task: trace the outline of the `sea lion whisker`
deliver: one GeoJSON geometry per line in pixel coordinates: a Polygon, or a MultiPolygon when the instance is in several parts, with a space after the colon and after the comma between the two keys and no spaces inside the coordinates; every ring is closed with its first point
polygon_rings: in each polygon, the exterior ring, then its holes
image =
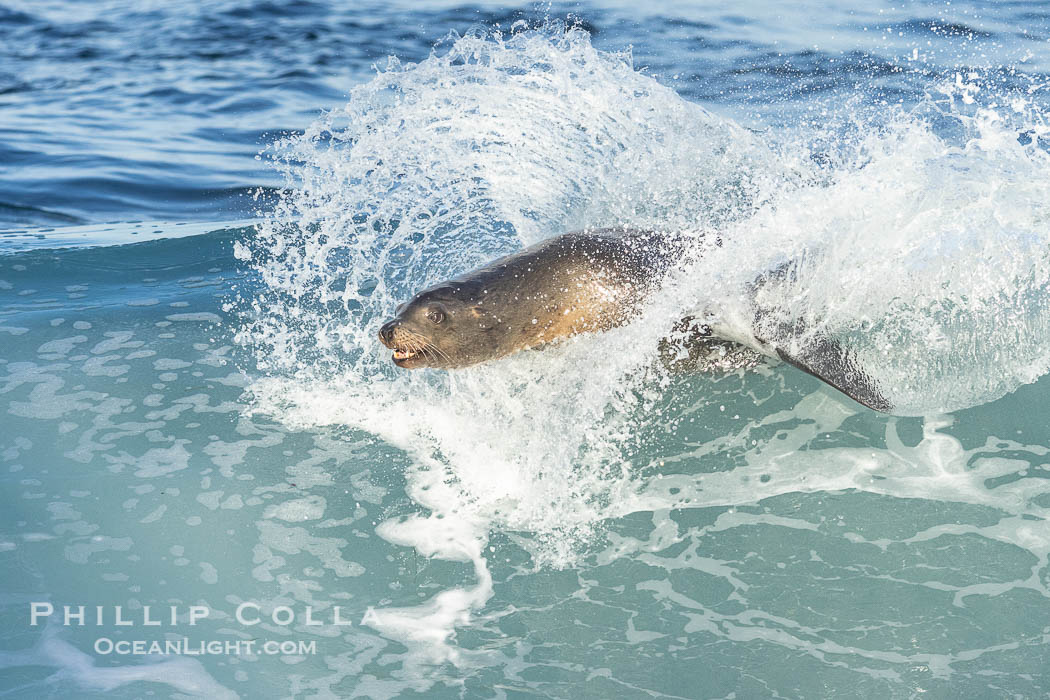
{"type": "Polygon", "coordinates": [[[418,338],[413,347],[413,352],[418,352],[425,353],[428,343],[424,340],[418,338]]]}
{"type": "Polygon", "coordinates": [[[429,351],[433,351],[446,361],[448,361],[451,365],[452,361],[448,354],[443,351],[432,343],[427,342],[423,349],[424,355],[429,351]]]}
{"type": "Polygon", "coordinates": [[[398,343],[399,347],[409,352],[419,352],[426,341],[423,337],[416,333],[409,331],[407,331],[401,343],[398,343]]]}

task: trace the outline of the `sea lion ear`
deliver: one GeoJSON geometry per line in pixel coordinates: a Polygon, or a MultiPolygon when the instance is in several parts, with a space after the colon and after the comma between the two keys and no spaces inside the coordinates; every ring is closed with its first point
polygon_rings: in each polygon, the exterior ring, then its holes
{"type": "Polygon", "coordinates": [[[491,330],[495,325],[491,317],[479,306],[472,306],[468,308],[472,316],[476,319],[481,330],[491,330]]]}

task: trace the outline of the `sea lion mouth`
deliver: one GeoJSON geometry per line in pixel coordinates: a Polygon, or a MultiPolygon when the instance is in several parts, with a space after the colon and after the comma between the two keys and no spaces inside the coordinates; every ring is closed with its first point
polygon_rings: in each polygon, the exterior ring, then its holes
{"type": "Polygon", "coordinates": [[[396,319],[384,325],[379,334],[379,338],[383,345],[392,350],[392,361],[396,366],[406,369],[412,369],[430,365],[431,355],[437,354],[428,339],[420,334],[405,328],[396,319]]]}
{"type": "Polygon", "coordinates": [[[403,369],[413,369],[429,365],[426,349],[417,347],[410,349],[403,346],[391,345],[392,352],[392,362],[397,366],[403,369]]]}
{"type": "Polygon", "coordinates": [[[412,369],[425,364],[426,356],[425,349],[416,345],[410,347],[394,343],[387,345],[393,350],[392,357],[393,363],[397,366],[406,369],[412,369]]]}

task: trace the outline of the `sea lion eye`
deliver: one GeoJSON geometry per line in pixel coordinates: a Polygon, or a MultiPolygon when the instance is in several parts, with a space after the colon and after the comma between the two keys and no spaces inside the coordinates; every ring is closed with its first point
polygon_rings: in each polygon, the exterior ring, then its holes
{"type": "Polygon", "coordinates": [[[440,309],[432,308],[427,311],[426,317],[429,321],[435,324],[441,324],[445,319],[445,315],[440,309]]]}

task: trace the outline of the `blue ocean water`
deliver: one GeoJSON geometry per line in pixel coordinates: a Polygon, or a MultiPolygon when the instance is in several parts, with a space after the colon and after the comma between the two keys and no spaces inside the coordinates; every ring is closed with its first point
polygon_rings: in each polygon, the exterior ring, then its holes
{"type": "Polygon", "coordinates": [[[775,3],[557,4],[509,9],[494,3],[65,2],[0,2],[0,470],[6,486],[0,511],[0,692],[6,697],[340,697],[396,698],[1039,697],[1050,693],[1045,659],[1050,641],[1050,426],[1045,409],[1050,361],[1050,9],[1036,2],[775,3]],[[561,231],[610,223],[703,232],[723,242],[659,296],[631,327],[460,372],[398,372],[374,335],[379,323],[414,290],[561,231]],[[653,364],[666,325],[699,306],[733,314],[743,284],[787,259],[797,273],[766,293],[769,307],[839,335],[892,393],[900,415],[874,414],[787,365],[669,376],[653,364]],[[121,654],[117,644],[180,643],[242,645],[216,653],[121,654]]]}

